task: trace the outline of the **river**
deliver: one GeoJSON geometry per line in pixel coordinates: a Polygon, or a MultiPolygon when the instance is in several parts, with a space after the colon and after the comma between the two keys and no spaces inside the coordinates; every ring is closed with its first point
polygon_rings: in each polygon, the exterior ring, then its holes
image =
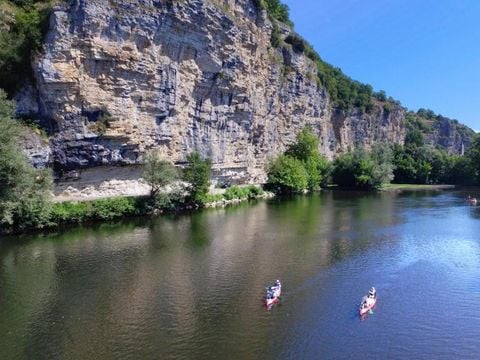
{"type": "Polygon", "coordinates": [[[181,215],[123,221],[119,223],[70,228],[54,233],[3,239],[0,245],[0,359],[350,359],[354,358],[387,359],[431,359],[480,358],[480,208],[468,206],[464,200],[467,194],[459,191],[384,193],[374,194],[326,191],[320,194],[283,200],[263,201],[181,215]],[[278,278],[283,282],[282,302],[268,311],[262,305],[263,287],[278,278]],[[377,308],[362,321],[357,314],[359,301],[372,285],[378,289],[377,308]]]}

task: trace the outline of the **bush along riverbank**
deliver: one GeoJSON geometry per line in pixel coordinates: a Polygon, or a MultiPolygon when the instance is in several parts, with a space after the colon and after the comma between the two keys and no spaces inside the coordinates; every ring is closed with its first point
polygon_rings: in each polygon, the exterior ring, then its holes
{"type": "Polygon", "coordinates": [[[260,187],[253,185],[247,186],[233,186],[229,188],[222,194],[206,194],[202,204],[197,204],[185,201],[186,197],[182,198],[177,197],[177,194],[169,193],[157,193],[155,197],[146,196],[138,197],[117,197],[100,199],[91,201],[75,202],[67,202],[55,203],[52,208],[50,216],[49,227],[54,227],[70,223],[80,223],[94,221],[106,221],[124,217],[141,216],[150,216],[165,213],[172,213],[179,212],[206,207],[216,207],[248,200],[264,198],[269,198],[272,194],[264,191],[260,187]]]}
{"type": "Polygon", "coordinates": [[[24,226],[20,225],[0,228],[0,233],[7,234],[13,234],[35,230],[56,228],[63,225],[105,221],[137,216],[153,216],[165,213],[175,213],[203,208],[208,208],[224,206],[254,199],[265,199],[274,195],[254,185],[246,186],[233,186],[229,188],[222,194],[206,194],[202,203],[186,202],[187,195],[181,197],[176,193],[158,192],[155,196],[127,197],[115,197],[86,201],[70,201],[53,203],[41,226],[24,226]]]}
{"type": "MultiPolygon", "coordinates": [[[[187,155],[185,163],[178,167],[154,153],[145,155],[144,162],[145,170],[142,176],[151,189],[150,196],[135,198],[122,197],[75,203],[54,203],[52,197],[52,178],[51,169],[36,169],[28,162],[27,158],[19,148],[26,127],[14,118],[14,104],[0,88],[0,233],[17,233],[38,229],[49,228],[69,223],[79,223],[95,220],[109,220],[126,216],[147,215],[213,206],[263,196],[262,189],[249,186],[242,187],[236,186],[226,190],[222,195],[209,194],[211,178],[211,161],[194,152],[187,155]]],[[[404,146],[376,144],[369,150],[358,148],[340,155],[332,163],[319,153],[319,138],[308,127],[298,133],[296,142],[290,145],[285,152],[272,160],[266,170],[268,178],[265,189],[277,194],[303,193],[307,191],[315,191],[333,182],[340,187],[365,190],[379,190],[391,181],[422,184],[438,184],[445,183],[475,185],[480,184],[480,136],[476,137],[464,156],[452,156],[427,146],[418,128],[412,125],[408,128],[404,146]]]]}

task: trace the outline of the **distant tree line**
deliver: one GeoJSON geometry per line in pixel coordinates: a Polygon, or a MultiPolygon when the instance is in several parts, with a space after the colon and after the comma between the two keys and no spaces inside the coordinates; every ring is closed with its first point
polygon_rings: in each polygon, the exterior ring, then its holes
{"type": "MultiPolygon", "coordinates": [[[[65,223],[93,220],[108,220],[124,216],[143,215],[188,208],[199,208],[210,202],[253,198],[262,194],[263,190],[256,186],[232,186],[223,194],[211,195],[209,191],[211,176],[211,160],[202,158],[196,151],[187,155],[185,164],[180,168],[152,153],[146,157],[144,178],[151,187],[150,196],[138,198],[114,198],[91,201],[54,203],[52,199],[52,175],[48,169],[39,170],[32,167],[23,153],[18,148],[24,129],[13,117],[14,103],[7,99],[5,91],[0,90],[0,232],[17,231],[56,226],[65,223]]],[[[442,183],[480,185],[480,136],[475,138],[471,147],[464,156],[449,155],[444,151],[425,144],[416,119],[412,118],[408,121],[404,146],[396,145],[376,144],[369,152],[359,147],[339,156],[332,162],[320,154],[318,138],[308,126],[297,134],[296,141],[287,148],[285,152],[269,162],[267,169],[268,180],[265,188],[280,194],[314,191],[333,183],[341,187],[369,190],[375,190],[392,181],[406,183],[431,184],[442,183]]]]}
{"type": "Polygon", "coordinates": [[[480,136],[476,136],[471,147],[464,156],[458,155],[450,155],[444,150],[425,144],[422,132],[411,119],[407,126],[407,131],[404,145],[375,144],[370,151],[358,147],[351,151],[340,155],[334,161],[329,162],[323,157],[311,150],[318,145],[315,135],[308,129],[304,129],[297,138],[296,143],[290,146],[285,153],[272,160],[267,169],[268,178],[267,183],[268,188],[278,193],[293,193],[316,189],[327,184],[333,184],[341,187],[365,190],[375,190],[391,182],[411,184],[439,184],[480,185],[480,136]],[[306,166],[311,163],[320,165],[314,166],[306,166]]]}

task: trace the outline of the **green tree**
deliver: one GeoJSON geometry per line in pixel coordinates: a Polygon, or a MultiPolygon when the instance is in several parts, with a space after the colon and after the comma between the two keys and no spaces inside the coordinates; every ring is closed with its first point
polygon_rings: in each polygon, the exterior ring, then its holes
{"type": "Polygon", "coordinates": [[[145,180],[151,187],[151,197],[155,197],[159,192],[162,189],[176,181],[179,177],[178,171],[173,164],[159,157],[159,155],[154,153],[149,153],[146,158],[144,171],[143,176],[145,180]]]}
{"type": "Polygon", "coordinates": [[[286,152],[286,155],[289,155],[302,161],[307,161],[312,155],[316,155],[318,152],[318,139],[308,127],[306,127],[299,132],[296,137],[296,142],[289,147],[286,152]]]}
{"type": "Polygon", "coordinates": [[[347,153],[340,156],[334,161],[332,177],[334,182],[339,186],[356,188],[368,190],[380,188],[384,184],[389,182],[393,177],[393,167],[391,161],[392,156],[390,151],[386,145],[381,144],[374,147],[370,153],[361,148],[357,148],[352,152],[347,153]]]}
{"type": "Polygon", "coordinates": [[[334,183],[341,187],[352,187],[356,185],[356,180],[354,171],[355,165],[353,154],[352,152],[347,152],[349,153],[342,154],[335,159],[333,163],[332,179],[334,183]]]}
{"type": "Polygon", "coordinates": [[[311,190],[315,190],[325,183],[328,177],[330,170],[330,165],[327,159],[321,155],[318,149],[319,145],[318,137],[307,127],[297,134],[296,142],[287,149],[286,154],[301,161],[306,171],[308,177],[307,184],[308,182],[307,188],[311,190]]]}
{"type": "Polygon", "coordinates": [[[473,178],[474,176],[474,182],[478,184],[480,184],[480,134],[476,134],[474,138],[473,142],[470,148],[467,152],[466,155],[468,158],[471,165],[470,165],[474,173],[473,178]]]}
{"type": "Polygon", "coordinates": [[[198,152],[191,152],[187,157],[187,165],[183,172],[183,180],[189,184],[187,188],[188,196],[188,200],[193,203],[199,205],[203,205],[209,190],[211,171],[211,159],[202,159],[198,152]]]}
{"type": "Polygon", "coordinates": [[[36,170],[28,163],[27,159],[18,146],[21,135],[22,129],[13,118],[13,103],[7,100],[5,91],[0,90],[0,226],[4,229],[12,229],[39,228],[48,224],[51,207],[50,197],[51,183],[51,176],[47,170],[36,170]]]}
{"type": "Polygon", "coordinates": [[[468,156],[452,156],[452,163],[451,170],[448,175],[448,183],[454,184],[465,185],[473,185],[478,184],[477,179],[478,169],[478,164],[476,166],[473,160],[468,156]]]}
{"type": "Polygon", "coordinates": [[[395,167],[393,163],[393,152],[392,147],[384,143],[376,143],[372,148],[371,154],[371,158],[374,164],[372,172],[372,182],[371,184],[373,188],[376,188],[389,183],[393,180],[394,176],[393,173],[395,167]]]}
{"type": "Polygon", "coordinates": [[[394,149],[394,164],[395,168],[394,173],[394,182],[399,183],[416,183],[417,165],[416,161],[413,156],[409,152],[405,151],[404,147],[400,145],[396,145],[394,149]]]}
{"type": "Polygon", "coordinates": [[[411,146],[420,147],[424,145],[424,140],[423,136],[421,132],[418,128],[414,128],[407,131],[405,138],[405,145],[407,146],[411,146]]]}
{"type": "Polygon", "coordinates": [[[285,194],[288,193],[300,192],[306,189],[308,185],[308,175],[303,165],[302,161],[289,155],[280,155],[279,157],[269,164],[267,171],[268,178],[266,187],[277,193],[285,194]]]}

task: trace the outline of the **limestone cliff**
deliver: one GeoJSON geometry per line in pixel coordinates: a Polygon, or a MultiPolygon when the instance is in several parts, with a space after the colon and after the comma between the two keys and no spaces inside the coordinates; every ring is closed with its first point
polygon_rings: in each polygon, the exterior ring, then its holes
{"type": "MultiPolygon", "coordinates": [[[[250,0],[71,0],[68,4],[55,7],[50,20],[50,30],[45,40],[43,51],[32,61],[37,84],[17,94],[19,114],[37,117],[51,130],[49,160],[56,169],[68,170],[103,165],[141,164],[144,152],[155,150],[176,163],[182,163],[189,152],[195,150],[212,159],[217,174],[241,181],[262,182],[265,178],[264,167],[269,158],[281,153],[302,128],[308,125],[319,135],[322,153],[330,158],[359,144],[368,146],[378,141],[402,143],[404,138],[404,109],[397,105],[386,111],[379,101],[368,115],[356,109],[346,113],[335,109],[323,87],[317,84],[316,67],[311,60],[287,46],[276,50],[270,44],[272,25],[265,12],[258,10],[250,0]]],[[[282,27],[282,37],[288,36],[289,29],[282,27]]]]}
{"type": "Polygon", "coordinates": [[[426,143],[443,149],[452,154],[463,154],[465,150],[471,146],[475,132],[473,130],[461,124],[454,120],[438,115],[430,128],[425,133],[425,137],[426,143]]]}

